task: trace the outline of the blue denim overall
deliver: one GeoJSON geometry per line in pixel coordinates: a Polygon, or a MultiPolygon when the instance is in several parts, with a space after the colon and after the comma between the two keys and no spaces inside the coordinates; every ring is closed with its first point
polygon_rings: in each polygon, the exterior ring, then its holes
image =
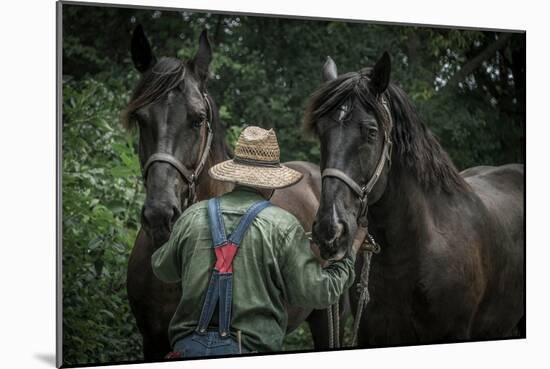
{"type": "Polygon", "coordinates": [[[231,321],[233,275],[232,270],[232,263],[245,233],[259,212],[272,204],[268,201],[259,201],[254,203],[241,218],[233,233],[227,238],[219,198],[213,198],[208,201],[208,211],[209,221],[216,261],[209,283],[198,324],[194,333],[177,341],[174,346],[173,357],[198,357],[202,356],[239,354],[239,344],[231,335],[230,329],[231,321]],[[218,322],[219,326],[218,331],[207,330],[218,302],[219,317],[218,322]]]}

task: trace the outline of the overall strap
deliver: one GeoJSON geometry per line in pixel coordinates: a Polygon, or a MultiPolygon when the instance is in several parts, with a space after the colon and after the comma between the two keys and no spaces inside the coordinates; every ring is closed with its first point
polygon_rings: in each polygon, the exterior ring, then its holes
{"type": "Polygon", "coordinates": [[[214,198],[208,201],[208,213],[214,251],[216,256],[216,260],[207,291],[196,331],[200,333],[205,333],[213,315],[217,303],[219,302],[219,332],[221,337],[228,337],[231,320],[232,296],[232,263],[244,235],[246,231],[260,211],[271,205],[270,201],[258,201],[251,206],[241,218],[237,226],[232,234],[228,239],[225,231],[225,227],[221,210],[219,198],[214,198]]]}
{"type": "Polygon", "coordinates": [[[252,205],[242,217],[237,226],[229,238],[229,241],[238,247],[242,241],[244,235],[249,227],[252,223],[255,218],[260,212],[272,204],[268,201],[258,201],[252,205]]]}
{"type": "Polygon", "coordinates": [[[225,231],[225,227],[223,219],[223,215],[221,209],[220,202],[219,198],[213,198],[208,201],[208,212],[209,224],[213,243],[214,247],[222,245],[227,243],[227,239],[225,231]]]}

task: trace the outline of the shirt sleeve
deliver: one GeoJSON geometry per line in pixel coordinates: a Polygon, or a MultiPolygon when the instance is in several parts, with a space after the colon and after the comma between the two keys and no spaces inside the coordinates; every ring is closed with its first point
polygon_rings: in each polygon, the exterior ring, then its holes
{"type": "Polygon", "coordinates": [[[300,224],[295,224],[286,232],[284,251],[280,258],[281,274],[284,281],[287,302],[292,305],[316,308],[324,308],[337,302],[345,289],[349,288],[353,282],[355,277],[354,269],[355,257],[347,254],[343,259],[333,262],[326,267],[321,266],[310,248],[310,243],[306,236],[304,231],[300,224]]]}
{"type": "Polygon", "coordinates": [[[168,283],[174,283],[181,280],[182,271],[181,254],[180,250],[182,246],[181,233],[176,230],[175,226],[173,232],[172,232],[168,241],[153,253],[151,260],[153,272],[158,279],[168,283]]]}

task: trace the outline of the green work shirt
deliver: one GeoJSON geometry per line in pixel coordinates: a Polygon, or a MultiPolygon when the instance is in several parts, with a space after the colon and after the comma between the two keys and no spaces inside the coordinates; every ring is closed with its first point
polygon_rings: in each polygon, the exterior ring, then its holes
{"type": "MultiPolygon", "coordinates": [[[[285,302],[293,306],[320,308],[336,303],[345,288],[349,288],[354,278],[354,258],[349,256],[324,268],[321,267],[310,248],[310,244],[300,223],[292,214],[276,206],[270,206],[259,213],[245,234],[233,263],[233,299],[231,328],[233,333],[239,329],[242,334],[242,345],[248,350],[261,352],[280,351],[287,326],[288,317],[285,308],[285,302]]],[[[197,326],[205,295],[216,258],[213,250],[207,211],[207,201],[201,201],[188,208],[176,222],[169,241],[156,251],[152,257],[153,272],[161,281],[181,283],[182,297],[169,326],[169,335],[172,346],[179,339],[193,332],[197,326]]],[[[252,189],[237,187],[234,191],[221,196],[221,206],[227,234],[231,233],[246,210],[255,202],[263,199],[260,194],[252,189]]]]}

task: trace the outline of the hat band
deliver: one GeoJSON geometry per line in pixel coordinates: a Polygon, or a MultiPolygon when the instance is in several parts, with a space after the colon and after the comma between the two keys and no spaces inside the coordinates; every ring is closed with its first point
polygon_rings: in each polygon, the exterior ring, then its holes
{"type": "Polygon", "coordinates": [[[233,160],[235,163],[250,166],[258,166],[265,167],[280,168],[281,166],[279,162],[280,161],[263,161],[238,157],[235,157],[233,160]]]}

